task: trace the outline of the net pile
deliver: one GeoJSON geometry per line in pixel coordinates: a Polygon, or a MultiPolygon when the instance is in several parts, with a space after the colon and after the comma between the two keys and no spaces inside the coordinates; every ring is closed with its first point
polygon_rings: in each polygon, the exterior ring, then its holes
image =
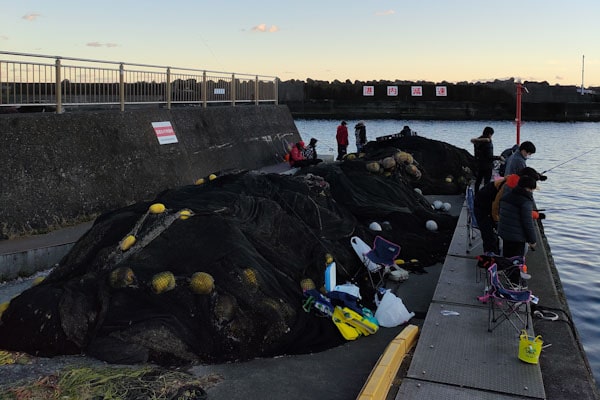
{"type": "Polygon", "coordinates": [[[47,356],[84,353],[112,363],[138,363],[150,361],[165,365],[196,362],[213,363],[321,351],[344,342],[332,321],[303,311],[300,281],[310,277],[319,288],[324,284],[325,253],[333,254],[337,264],[338,282],[353,281],[359,285],[364,299],[372,299],[364,267],[350,246],[350,237],[357,236],[372,244],[376,234],[402,246],[401,258],[416,258],[425,266],[444,260],[457,219],[436,209],[413,188],[419,187],[426,193],[464,193],[458,179],[448,183],[446,175],[465,176],[472,162],[466,151],[423,138],[406,138],[402,142],[370,143],[364,156],[334,164],[320,164],[291,175],[266,174],[244,171],[231,172],[201,185],[192,185],[164,191],[153,200],[104,213],[45,280],[13,299],[0,321],[0,348],[47,356]],[[382,161],[397,154],[400,148],[413,154],[415,159],[396,163],[382,161]],[[385,231],[373,232],[367,228],[371,221],[389,222],[385,231]],[[385,163],[377,172],[366,167],[374,161],[385,163]],[[425,221],[435,220],[439,230],[426,230],[425,221]],[[417,177],[409,165],[416,165],[422,176],[417,177]],[[445,163],[439,170],[433,163],[445,163]]]}

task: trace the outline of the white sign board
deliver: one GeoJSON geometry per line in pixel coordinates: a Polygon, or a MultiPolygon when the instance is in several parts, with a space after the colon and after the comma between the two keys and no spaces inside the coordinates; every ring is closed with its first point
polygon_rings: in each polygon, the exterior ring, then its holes
{"type": "Polygon", "coordinates": [[[217,95],[224,95],[225,93],[225,89],[223,88],[214,88],[214,94],[217,95]]]}
{"type": "Polygon", "coordinates": [[[436,86],[436,96],[443,96],[443,97],[447,96],[447,87],[445,86],[436,86]]]}
{"type": "Polygon", "coordinates": [[[363,96],[374,96],[374,86],[363,86],[363,96]]]}
{"type": "Polygon", "coordinates": [[[398,86],[387,86],[387,95],[390,96],[398,96],[398,86]]]}
{"type": "Polygon", "coordinates": [[[411,86],[411,95],[414,96],[422,96],[423,94],[422,90],[422,86],[411,86]]]}
{"type": "Polygon", "coordinates": [[[169,120],[164,122],[153,122],[151,123],[156,135],[158,140],[161,145],[165,144],[178,143],[178,141],[174,131],[169,120]]]}

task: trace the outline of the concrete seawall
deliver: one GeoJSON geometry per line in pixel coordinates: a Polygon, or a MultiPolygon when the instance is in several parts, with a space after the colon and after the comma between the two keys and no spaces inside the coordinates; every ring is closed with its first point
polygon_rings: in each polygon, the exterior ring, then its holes
{"type": "Polygon", "coordinates": [[[233,168],[252,169],[281,162],[287,143],[298,141],[300,137],[287,106],[266,105],[254,107],[224,107],[165,109],[150,109],[120,112],[110,111],[55,114],[13,114],[0,116],[0,158],[3,162],[3,172],[0,178],[0,238],[13,238],[48,232],[90,220],[102,212],[139,201],[149,200],[157,193],[168,188],[194,183],[198,178],[233,168]],[[179,143],[160,145],[151,123],[170,121],[179,143]]]}

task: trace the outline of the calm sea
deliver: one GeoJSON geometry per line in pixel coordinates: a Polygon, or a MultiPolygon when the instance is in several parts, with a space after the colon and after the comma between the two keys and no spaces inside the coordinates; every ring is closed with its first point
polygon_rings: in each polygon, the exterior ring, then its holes
{"type": "MultiPolygon", "coordinates": [[[[521,127],[521,141],[531,140],[537,147],[537,151],[527,164],[540,172],[547,171],[548,180],[540,182],[534,195],[538,208],[546,210],[547,217],[543,224],[574,320],[596,379],[600,383],[600,299],[600,123],[544,123],[528,122],[521,127]]],[[[469,139],[480,135],[485,126],[493,126],[495,133],[493,137],[495,155],[516,143],[516,126],[510,121],[417,121],[395,120],[365,120],[369,141],[379,136],[397,133],[407,124],[421,136],[449,143],[473,153],[473,147],[469,139]]],[[[295,123],[304,141],[308,142],[312,136],[318,139],[317,149],[320,154],[336,154],[335,132],[340,120],[307,120],[297,119],[295,123]]],[[[349,152],[356,151],[354,137],[354,126],[358,121],[348,120],[350,141],[349,152]]]]}

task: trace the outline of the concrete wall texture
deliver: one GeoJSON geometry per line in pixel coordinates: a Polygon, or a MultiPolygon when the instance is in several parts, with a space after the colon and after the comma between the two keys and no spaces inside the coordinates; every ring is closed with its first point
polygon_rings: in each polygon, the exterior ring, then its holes
{"type": "Polygon", "coordinates": [[[109,111],[56,114],[50,113],[22,114],[9,114],[0,116],[0,156],[3,172],[0,177],[0,238],[12,238],[47,232],[93,219],[100,213],[139,201],[150,200],[161,190],[194,183],[198,178],[230,169],[252,169],[280,163],[285,153],[287,144],[301,139],[287,106],[261,105],[261,106],[160,109],[150,109],[120,112],[109,111]],[[179,143],[160,145],[151,123],[170,121],[179,143]]]}

